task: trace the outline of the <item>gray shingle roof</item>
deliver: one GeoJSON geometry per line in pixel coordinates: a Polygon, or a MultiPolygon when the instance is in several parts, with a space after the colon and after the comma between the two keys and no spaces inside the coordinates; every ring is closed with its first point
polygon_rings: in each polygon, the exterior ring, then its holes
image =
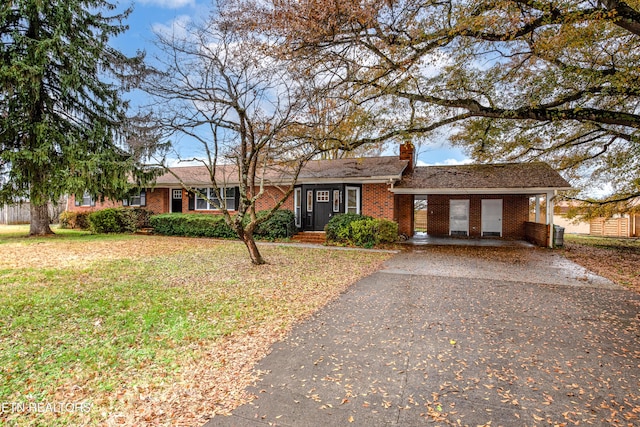
{"type": "Polygon", "coordinates": [[[395,184],[394,188],[405,189],[451,189],[455,190],[470,189],[521,189],[536,188],[567,189],[571,187],[569,183],[547,164],[541,162],[528,163],[483,164],[448,166],[429,166],[415,167],[412,174],[408,174],[399,182],[395,184]]]}
{"type": "Polygon", "coordinates": [[[400,177],[402,173],[408,164],[408,160],[399,160],[396,156],[390,157],[351,158],[332,160],[322,160],[309,162],[303,169],[300,174],[300,179],[333,179],[337,178],[341,179],[356,178],[378,178],[382,179],[390,177],[400,177]]]}
{"type": "MultiPolygon", "coordinates": [[[[304,166],[299,175],[298,182],[308,182],[332,180],[338,182],[351,180],[355,181],[370,180],[387,180],[392,177],[398,180],[409,162],[405,160],[399,160],[396,156],[351,159],[323,160],[310,161],[304,166]]],[[[203,166],[171,167],[172,172],[176,174],[177,178],[170,173],[166,173],[156,179],[156,185],[179,185],[181,181],[188,185],[194,186],[203,185],[209,185],[211,181],[207,169],[203,166]]],[[[265,174],[266,180],[272,182],[281,182],[291,180],[292,170],[285,165],[271,167],[265,174]]],[[[237,167],[233,165],[218,165],[216,172],[216,179],[220,182],[225,182],[230,184],[238,183],[237,167]]]]}

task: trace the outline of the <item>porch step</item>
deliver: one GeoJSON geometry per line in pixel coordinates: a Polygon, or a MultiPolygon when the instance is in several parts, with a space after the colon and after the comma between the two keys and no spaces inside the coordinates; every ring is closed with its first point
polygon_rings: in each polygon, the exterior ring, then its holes
{"type": "Polygon", "coordinates": [[[301,232],[294,235],[291,239],[294,242],[303,243],[322,244],[326,242],[326,232],[301,232]]]}

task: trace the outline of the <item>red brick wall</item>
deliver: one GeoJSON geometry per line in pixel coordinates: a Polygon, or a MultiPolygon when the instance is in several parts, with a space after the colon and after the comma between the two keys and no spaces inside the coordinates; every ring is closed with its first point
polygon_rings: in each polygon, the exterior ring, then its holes
{"type": "Polygon", "coordinates": [[[146,194],[146,204],[145,208],[151,211],[156,214],[164,213],[168,213],[170,211],[169,200],[169,188],[155,188],[153,189],[147,189],[146,194]]]}
{"type": "MultiPolygon", "coordinates": [[[[272,186],[264,187],[264,192],[256,202],[256,210],[262,210],[271,209],[283,196],[288,189],[288,185],[287,187],[280,188],[272,186]]],[[[292,192],[287,198],[283,204],[280,209],[287,209],[293,211],[294,207],[294,197],[292,192]]],[[[255,192],[259,191],[258,187],[255,192]]]]}
{"type": "Polygon", "coordinates": [[[526,235],[525,223],[529,220],[529,196],[525,195],[517,195],[513,196],[507,196],[503,198],[503,237],[517,239],[524,239],[526,235]]]}
{"type": "Polygon", "coordinates": [[[107,208],[122,207],[122,201],[116,201],[106,200],[102,203],[97,199],[94,206],[75,206],[75,195],[69,195],[67,202],[67,211],[85,213],[107,208]]]}
{"type": "Polygon", "coordinates": [[[525,238],[529,241],[539,246],[545,247],[548,246],[548,241],[550,226],[546,224],[537,223],[533,222],[525,222],[525,238]]]}
{"type": "Polygon", "coordinates": [[[449,234],[449,196],[441,195],[428,195],[427,218],[427,233],[434,236],[445,236],[449,234]]]}
{"type": "Polygon", "coordinates": [[[525,239],[525,224],[528,220],[529,214],[529,196],[523,195],[428,195],[428,234],[436,236],[445,236],[449,234],[449,203],[450,199],[469,200],[469,237],[481,237],[481,199],[503,199],[502,230],[503,238],[516,239],[525,239]]]}
{"type": "Polygon", "coordinates": [[[387,184],[383,183],[377,184],[363,184],[361,197],[362,205],[362,214],[377,218],[383,218],[391,220],[395,220],[394,205],[394,194],[389,191],[387,184]]]}
{"type": "Polygon", "coordinates": [[[414,234],[414,195],[407,195],[403,194],[395,196],[395,210],[396,214],[394,219],[398,224],[398,230],[399,234],[410,237],[414,234]]]}
{"type": "MultiPolygon", "coordinates": [[[[165,188],[146,189],[146,206],[143,207],[155,213],[164,213],[169,212],[169,189],[165,188]]],[[[105,200],[104,202],[96,201],[95,206],[75,206],[75,195],[70,195],[67,202],[67,210],[74,212],[91,212],[103,209],[110,208],[122,207],[123,205],[121,200],[114,201],[112,200],[105,200]]]]}
{"type": "Polygon", "coordinates": [[[195,212],[193,211],[189,211],[189,198],[188,193],[187,191],[183,189],[182,192],[182,213],[186,213],[195,212]]]}

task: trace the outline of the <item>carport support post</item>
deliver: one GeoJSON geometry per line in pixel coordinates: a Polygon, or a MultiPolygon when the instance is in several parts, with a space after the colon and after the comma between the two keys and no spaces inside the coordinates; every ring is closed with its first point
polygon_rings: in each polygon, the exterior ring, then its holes
{"type": "Polygon", "coordinates": [[[540,223],[540,195],[538,194],[536,194],[535,199],[535,221],[536,223],[540,223]]]}
{"type": "Polygon", "coordinates": [[[548,245],[549,249],[554,247],[554,226],[553,221],[554,205],[555,191],[551,192],[546,192],[546,215],[547,219],[546,223],[549,227],[548,245]]]}

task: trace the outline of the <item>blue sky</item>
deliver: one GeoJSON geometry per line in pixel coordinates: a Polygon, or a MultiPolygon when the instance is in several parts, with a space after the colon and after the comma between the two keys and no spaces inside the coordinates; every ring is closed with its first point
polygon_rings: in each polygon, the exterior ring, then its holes
{"type": "MultiPolygon", "coordinates": [[[[154,53],[154,29],[160,26],[169,27],[177,20],[204,18],[210,13],[210,2],[198,2],[194,0],[135,0],[133,4],[133,11],[126,23],[129,25],[129,31],[112,41],[112,45],[126,54],[133,55],[139,50],[145,50],[150,59],[154,53]]],[[[440,141],[431,143],[424,143],[419,149],[418,164],[456,164],[468,162],[467,156],[458,148],[451,147],[445,142],[440,141]]],[[[144,104],[144,100],[140,94],[132,94],[130,97],[133,105],[144,104]]],[[[183,154],[187,152],[192,155],[184,140],[179,151],[183,154]]],[[[398,148],[393,146],[387,154],[392,155],[398,155],[398,148]]],[[[121,3],[122,7],[126,6],[126,3],[121,3]]]]}

